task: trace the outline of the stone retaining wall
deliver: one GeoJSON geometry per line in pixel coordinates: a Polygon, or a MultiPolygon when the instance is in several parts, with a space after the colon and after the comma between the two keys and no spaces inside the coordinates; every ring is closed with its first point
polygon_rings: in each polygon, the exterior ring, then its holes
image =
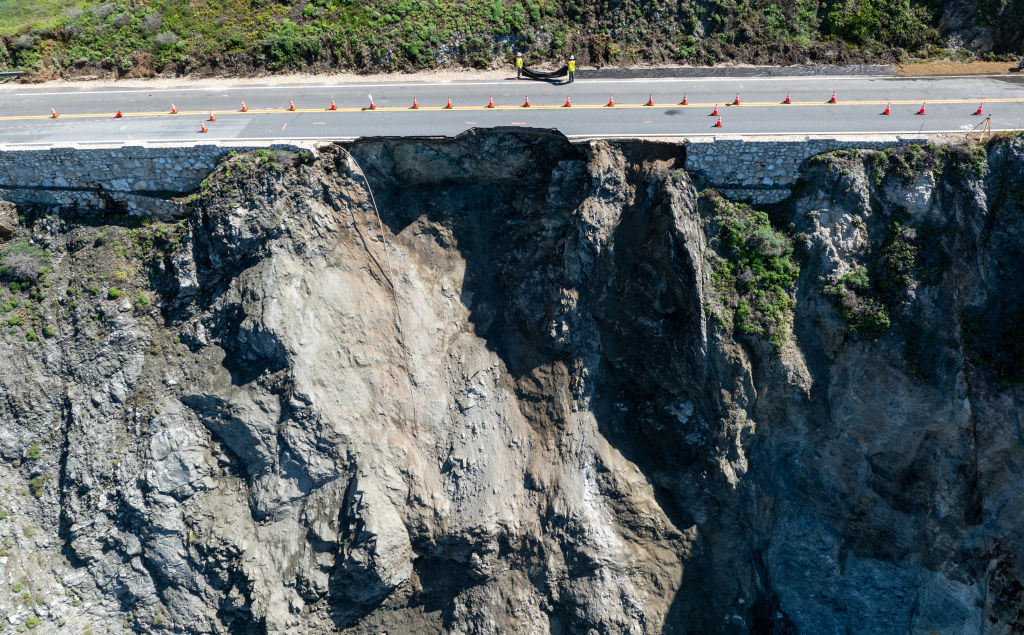
{"type": "MultiPolygon", "coordinates": [[[[119,210],[132,215],[151,215],[165,218],[181,213],[181,202],[174,200],[195,191],[224,155],[232,151],[253,150],[255,145],[214,144],[166,146],[157,145],[96,148],[57,147],[42,149],[0,149],[0,199],[20,204],[88,210],[119,210]]],[[[287,144],[275,144],[271,148],[307,152],[313,148],[287,144]]]]}
{"type": "Polygon", "coordinates": [[[807,159],[822,153],[845,148],[882,149],[901,145],[926,143],[930,138],[923,136],[910,137],[873,135],[861,138],[823,138],[807,137],[763,138],[719,137],[692,139],[686,141],[686,169],[692,174],[702,177],[707,185],[717,189],[728,198],[764,204],[778,202],[788,197],[807,159]]]}
{"type": "MultiPolygon", "coordinates": [[[[227,142],[183,146],[159,144],[117,147],[60,147],[41,149],[0,149],[0,199],[22,204],[86,210],[115,210],[134,215],[149,215],[166,218],[182,212],[181,198],[195,191],[225,153],[266,147],[296,151],[314,151],[313,145],[281,143],[268,146],[236,145],[227,142]]],[[[817,138],[809,137],[763,138],[718,137],[686,139],[686,169],[730,198],[758,203],[776,203],[787,197],[807,159],[820,153],[849,147],[879,149],[906,144],[927,142],[927,137],[873,137],[867,138],[817,138]]]]}

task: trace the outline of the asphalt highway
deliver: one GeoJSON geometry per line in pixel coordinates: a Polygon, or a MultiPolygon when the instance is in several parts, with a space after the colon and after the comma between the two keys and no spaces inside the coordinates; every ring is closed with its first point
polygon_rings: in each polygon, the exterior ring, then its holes
{"type": "Polygon", "coordinates": [[[356,84],[240,85],[218,87],[181,85],[167,88],[73,87],[61,88],[8,85],[0,87],[0,144],[105,143],[218,140],[337,139],[384,135],[453,135],[473,127],[516,126],[555,128],[572,137],[641,137],[763,135],[902,134],[966,132],[990,116],[992,130],[1024,130],[1024,75],[928,78],[876,77],[669,78],[578,80],[572,84],[523,80],[356,84]],[[723,127],[713,127],[719,118],[711,115],[717,104],[723,127]],[[888,104],[891,115],[881,115],[888,104]],[[788,93],[791,104],[782,104],[788,93]]]}

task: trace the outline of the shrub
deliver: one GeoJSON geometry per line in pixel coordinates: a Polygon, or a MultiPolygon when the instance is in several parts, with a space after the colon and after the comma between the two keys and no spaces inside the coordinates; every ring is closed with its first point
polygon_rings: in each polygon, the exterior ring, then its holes
{"type": "Polygon", "coordinates": [[[25,626],[30,629],[34,629],[40,625],[40,622],[37,616],[31,615],[26,619],[25,626]]]}
{"type": "Polygon", "coordinates": [[[45,483],[47,479],[43,476],[37,476],[29,481],[29,485],[31,490],[33,494],[36,498],[41,498],[43,493],[45,483]]]}
{"type": "Polygon", "coordinates": [[[148,33],[154,33],[159,29],[163,22],[162,14],[158,13],[151,13],[143,18],[143,29],[148,33]]]}
{"type": "Polygon", "coordinates": [[[44,271],[46,264],[46,253],[41,247],[21,241],[13,244],[4,252],[0,272],[15,280],[33,283],[38,282],[44,271]]]}
{"type": "Polygon", "coordinates": [[[107,294],[107,298],[110,300],[116,300],[122,297],[123,293],[119,290],[115,288],[109,288],[107,294]]]}
{"type": "Polygon", "coordinates": [[[26,451],[25,456],[29,459],[34,460],[38,460],[41,455],[41,447],[36,443],[32,443],[26,451]]]}
{"type": "Polygon", "coordinates": [[[863,266],[859,266],[841,277],[835,282],[826,286],[824,292],[837,306],[843,319],[851,333],[876,341],[892,325],[886,306],[874,297],[873,288],[867,269],[863,266]]]}
{"type": "Polygon", "coordinates": [[[177,35],[171,32],[162,32],[155,36],[154,43],[159,46],[169,47],[177,43],[179,39],[177,35]]]}
{"type": "Polygon", "coordinates": [[[15,39],[13,46],[16,50],[24,51],[33,49],[35,46],[35,37],[30,34],[23,34],[15,39]]]}

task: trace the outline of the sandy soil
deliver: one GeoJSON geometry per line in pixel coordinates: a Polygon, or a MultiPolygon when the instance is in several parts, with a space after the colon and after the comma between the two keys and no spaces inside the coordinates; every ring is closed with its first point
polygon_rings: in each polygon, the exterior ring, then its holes
{"type": "Polygon", "coordinates": [[[894,68],[899,74],[916,76],[927,75],[967,75],[1005,73],[1017,67],[1017,63],[1007,62],[996,62],[975,61],[971,62],[931,62],[916,64],[898,65],[894,68]]]}
{"type": "MultiPolygon", "coordinates": [[[[478,80],[496,81],[511,78],[514,72],[510,65],[509,69],[487,70],[463,69],[443,69],[410,73],[376,74],[339,73],[333,74],[286,74],[259,76],[194,78],[176,77],[113,80],[84,77],[73,79],[63,79],[31,84],[16,82],[0,82],[0,91],[23,90],[30,85],[33,89],[87,87],[92,90],[108,87],[135,88],[166,88],[185,85],[192,87],[235,85],[250,85],[331,84],[352,83],[367,84],[393,82],[429,82],[436,83],[478,80]]],[[[919,76],[930,75],[963,75],[1005,73],[1017,65],[1011,62],[977,62],[964,63],[950,62],[935,62],[901,65],[894,67],[899,74],[919,76]]]]}

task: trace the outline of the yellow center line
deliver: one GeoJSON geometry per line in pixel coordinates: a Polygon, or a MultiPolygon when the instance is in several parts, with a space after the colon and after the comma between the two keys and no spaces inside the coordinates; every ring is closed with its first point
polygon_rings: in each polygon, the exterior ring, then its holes
{"type": "MultiPolygon", "coordinates": [[[[618,103],[613,106],[598,104],[572,104],[571,108],[560,104],[534,104],[528,107],[520,105],[497,105],[493,108],[485,106],[456,106],[448,108],[442,106],[398,107],[379,106],[372,110],[368,108],[338,108],[333,111],[327,108],[298,108],[290,110],[284,108],[237,110],[212,110],[213,116],[287,114],[317,114],[372,112],[434,112],[447,111],[470,112],[592,109],[647,109],[652,110],[677,109],[690,110],[719,108],[720,114],[742,109],[779,107],[783,108],[798,107],[826,107],[833,108],[867,106],[939,104],[1024,103],[1024,97],[1014,98],[903,100],[860,100],[840,101],[836,103],[797,101],[786,104],[779,102],[742,102],[738,106],[728,102],[711,102],[689,103],[685,106],[677,103],[660,103],[649,106],[645,104],[626,104],[618,103]]],[[[123,119],[150,117],[186,118],[199,117],[207,121],[211,110],[188,110],[172,114],[168,111],[136,112],[123,112],[123,119]]],[[[111,112],[101,113],[59,113],[59,119],[116,119],[111,112]]],[[[28,121],[53,119],[51,115],[12,115],[0,116],[0,121],[28,121]]]]}

